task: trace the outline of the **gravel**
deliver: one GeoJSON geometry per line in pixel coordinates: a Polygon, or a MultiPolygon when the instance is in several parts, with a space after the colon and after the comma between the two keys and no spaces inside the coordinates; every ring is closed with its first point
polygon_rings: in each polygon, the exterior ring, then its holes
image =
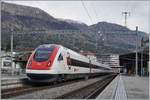
{"type": "Polygon", "coordinates": [[[58,87],[47,89],[39,91],[34,92],[27,94],[22,95],[12,98],[13,99],[52,99],[62,95],[78,89],[80,88],[96,82],[102,78],[93,78],[95,79],[83,80],[79,82],[73,83],[71,83],[71,84],[58,87]]]}

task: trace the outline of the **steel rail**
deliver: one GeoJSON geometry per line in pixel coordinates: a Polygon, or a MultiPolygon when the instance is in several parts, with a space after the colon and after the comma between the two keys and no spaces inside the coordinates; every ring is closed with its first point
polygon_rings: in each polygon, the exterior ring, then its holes
{"type": "Polygon", "coordinates": [[[1,98],[4,99],[13,97],[26,94],[26,93],[30,93],[35,91],[39,91],[45,89],[54,88],[55,87],[59,87],[65,85],[66,85],[77,82],[84,80],[85,79],[75,79],[71,80],[68,80],[60,82],[55,83],[57,82],[52,82],[44,84],[40,85],[42,84],[31,84],[30,86],[30,83],[22,85],[23,86],[20,86],[12,88],[2,89],[1,92],[1,98]]]}
{"type": "Polygon", "coordinates": [[[107,85],[117,76],[115,75],[107,75],[109,76],[104,76],[103,78],[96,82],[81,88],[65,94],[61,96],[54,98],[57,99],[95,99],[100,93],[101,92],[102,92],[107,85]]]}

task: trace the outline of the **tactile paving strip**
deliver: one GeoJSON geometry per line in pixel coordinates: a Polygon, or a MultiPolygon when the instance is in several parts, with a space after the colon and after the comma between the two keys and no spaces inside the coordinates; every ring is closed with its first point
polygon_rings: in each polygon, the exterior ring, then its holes
{"type": "Polygon", "coordinates": [[[120,79],[119,79],[117,87],[114,98],[116,100],[127,100],[127,96],[124,85],[122,78],[122,76],[120,76],[120,79]]]}

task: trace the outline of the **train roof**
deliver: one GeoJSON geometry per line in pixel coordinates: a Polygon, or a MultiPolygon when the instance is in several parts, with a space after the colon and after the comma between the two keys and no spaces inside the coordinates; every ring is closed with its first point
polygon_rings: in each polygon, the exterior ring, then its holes
{"type": "Polygon", "coordinates": [[[109,69],[113,69],[110,67],[109,66],[109,65],[104,64],[100,64],[104,67],[109,69]]]}
{"type": "MultiPolygon", "coordinates": [[[[80,53],[74,51],[61,45],[57,44],[43,44],[41,45],[37,48],[44,47],[49,47],[53,46],[58,47],[62,47],[68,50],[70,50],[74,52],[74,53],[78,55],[82,55],[82,57],[84,57],[88,59],[88,57],[80,53]]],[[[110,65],[103,64],[99,62],[98,63],[105,68],[109,69],[113,69],[108,66],[110,65]]]]}
{"type": "Polygon", "coordinates": [[[60,47],[62,45],[54,44],[41,44],[43,45],[39,45],[39,47],[52,47],[50,46],[60,47]]]}

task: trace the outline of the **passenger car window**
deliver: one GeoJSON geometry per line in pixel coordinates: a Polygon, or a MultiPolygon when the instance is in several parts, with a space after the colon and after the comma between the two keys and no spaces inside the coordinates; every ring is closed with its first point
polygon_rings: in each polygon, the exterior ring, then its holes
{"type": "Polygon", "coordinates": [[[58,62],[59,61],[63,60],[63,57],[61,53],[58,58],[58,62]]]}

